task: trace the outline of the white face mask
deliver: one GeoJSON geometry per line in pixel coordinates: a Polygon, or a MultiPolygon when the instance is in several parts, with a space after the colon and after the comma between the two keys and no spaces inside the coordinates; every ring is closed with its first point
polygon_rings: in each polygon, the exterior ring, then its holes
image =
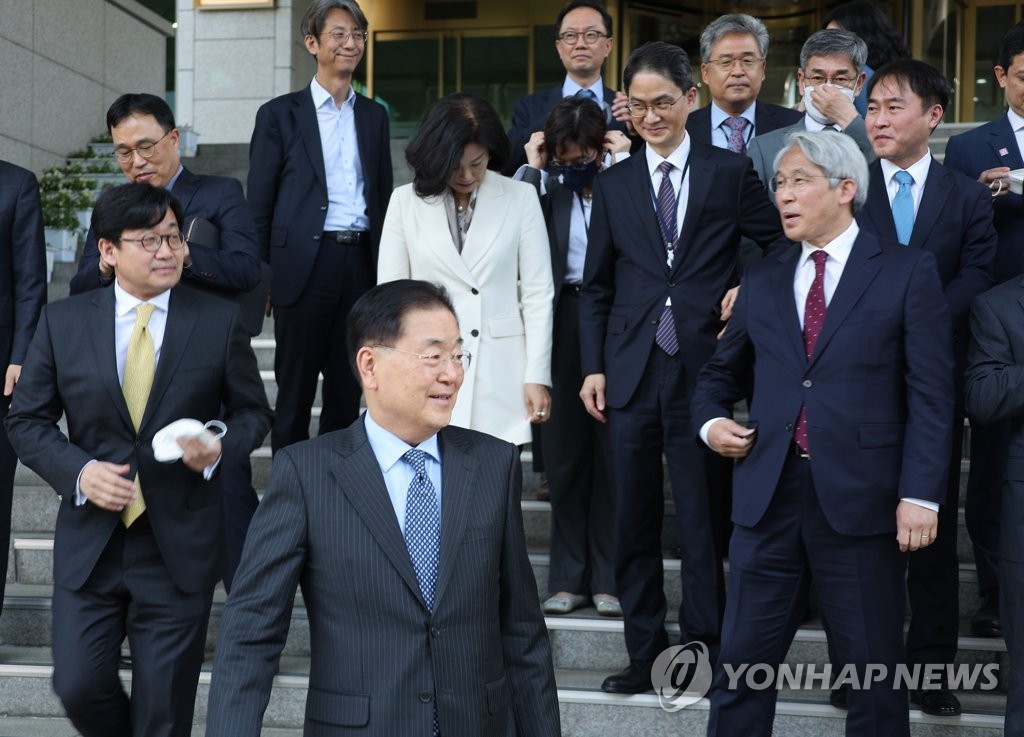
{"type": "MultiPolygon", "coordinates": [[[[835,121],[828,120],[814,105],[812,98],[812,93],[815,87],[807,85],[804,90],[803,100],[806,113],[815,121],[823,125],[832,125],[835,121]]],[[[842,93],[853,103],[855,96],[854,91],[846,87],[832,85],[842,93]]]]}

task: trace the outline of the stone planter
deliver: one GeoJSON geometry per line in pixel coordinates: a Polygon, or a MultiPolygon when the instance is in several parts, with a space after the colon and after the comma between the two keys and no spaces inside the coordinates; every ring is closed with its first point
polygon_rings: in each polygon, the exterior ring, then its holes
{"type": "Polygon", "coordinates": [[[60,230],[45,228],[44,235],[48,250],[52,250],[54,261],[62,263],[75,263],[77,256],[77,232],[69,230],[60,230]]]}
{"type": "Polygon", "coordinates": [[[180,139],[180,156],[185,157],[192,157],[196,156],[198,145],[198,140],[199,134],[191,128],[186,126],[179,127],[180,139]]]}
{"type": "Polygon", "coordinates": [[[75,212],[78,219],[79,227],[80,232],[84,233],[88,231],[91,225],[91,219],[92,209],[85,210],[79,210],[75,212]]]}
{"type": "Polygon", "coordinates": [[[45,251],[46,261],[46,280],[49,284],[52,280],[52,274],[55,261],[55,255],[53,250],[47,247],[45,251]]]}

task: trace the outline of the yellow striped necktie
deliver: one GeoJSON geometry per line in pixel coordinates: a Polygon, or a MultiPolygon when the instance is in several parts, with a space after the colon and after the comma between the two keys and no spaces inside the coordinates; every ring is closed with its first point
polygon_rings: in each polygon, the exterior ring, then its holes
{"type": "MultiPolygon", "coordinates": [[[[134,428],[138,431],[145,412],[155,373],[155,348],[148,328],[148,324],[155,308],[153,304],[141,304],[136,307],[136,321],[130,339],[126,356],[122,389],[134,428]]],[[[121,518],[125,527],[129,527],[146,509],[137,472],[134,481],[136,494],[134,500],[121,511],[121,518]]]]}

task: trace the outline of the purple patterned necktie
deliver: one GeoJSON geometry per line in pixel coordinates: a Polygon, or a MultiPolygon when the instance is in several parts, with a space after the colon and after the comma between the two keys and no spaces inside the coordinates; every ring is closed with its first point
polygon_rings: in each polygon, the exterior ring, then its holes
{"type": "MultiPolygon", "coordinates": [[[[659,225],[666,250],[666,260],[675,246],[676,234],[677,206],[676,195],[673,190],[669,175],[674,165],[667,161],[663,161],[656,170],[662,175],[658,193],[658,215],[659,225]]],[[[679,351],[679,345],[671,307],[667,303],[659,320],[655,337],[656,344],[664,350],[668,355],[673,356],[679,351]]]]}
{"type": "MultiPolygon", "coordinates": [[[[824,286],[825,263],[827,259],[827,253],[819,249],[810,255],[815,263],[815,276],[807,295],[805,305],[803,334],[806,358],[809,362],[814,353],[815,348],[826,314],[826,306],[824,286]]],[[[804,453],[809,453],[809,445],[806,414],[806,407],[802,405],[794,432],[794,441],[804,453]]]]}
{"type": "Polygon", "coordinates": [[[746,148],[745,131],[750,122],[743,117],[730,117],[725,119],[724,124],[728,129],[728,150],[741,154],[746,154],[746,148]]]}

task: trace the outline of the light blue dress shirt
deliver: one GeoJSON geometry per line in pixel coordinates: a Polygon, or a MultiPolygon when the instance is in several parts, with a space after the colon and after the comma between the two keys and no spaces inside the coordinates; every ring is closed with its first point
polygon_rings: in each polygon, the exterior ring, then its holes
{"type": "Polygon", "coordinates": [[[368,231],[370,226],[366,210],[365,184],[356,134],[354,108],[357,93],[350,87],[348,96],[340,107],[335,104],[331,94],[313,77],[310,87],[316,112],[324,160],[328,198],[328,206],[324,231],[368,231]]]}

